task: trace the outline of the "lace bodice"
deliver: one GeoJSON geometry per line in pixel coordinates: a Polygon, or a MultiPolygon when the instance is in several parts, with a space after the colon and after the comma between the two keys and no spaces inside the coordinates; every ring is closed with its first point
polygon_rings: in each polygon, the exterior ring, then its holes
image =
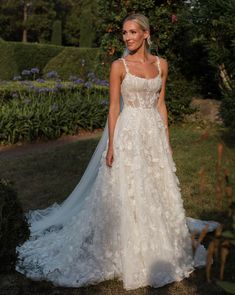
{"type": "Polygon", "coordinates": [[[155,107],[155,104],[159,96],[160,91],[162,83],[161,72],[159,57],[156,56],[156,64],[158,68],[158,75],[155,77],[150,79],[139,77],[130,73],[129,69],[124,58],[121,58],[124,64],[126,73],[121,85],[121,93],[123,98],[124,106],[128,106],[136,108],[151,108],[155,107]]]}

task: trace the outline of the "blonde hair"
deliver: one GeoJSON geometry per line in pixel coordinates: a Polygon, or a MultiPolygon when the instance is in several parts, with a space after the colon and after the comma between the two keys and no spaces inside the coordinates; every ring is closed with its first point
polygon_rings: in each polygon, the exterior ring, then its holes
{"type": "MultiPolygon", "coordinates": [[[[138,13],[134,14],[132,14],[128,16],[124,19],[123,24],[128,21],[134,21],[140,26],[143,31],[150,31],[149,21],[147,17],[142,14],[138,13]]],[[[146,43],[145,42],[147,49],[148,47],[148,50],[152,43],[151,41],[150,34],[147,38],[146,43]]]]}

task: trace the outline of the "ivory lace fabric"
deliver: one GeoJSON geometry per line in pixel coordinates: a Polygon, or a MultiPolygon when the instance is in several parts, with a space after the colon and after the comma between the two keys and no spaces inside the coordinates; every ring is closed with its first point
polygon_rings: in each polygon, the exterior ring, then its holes
{"type": "Polygon", "coordinates": [[[195,257],[193,257],[190,234],[187,224],[180,191],[179,181],[175,173],[176,168],[168,146],[164,125],[156,106],[162,83],[159,59],[156,58],[159,74],[155,78],[149,79],[137,77],[130,73],[124,59],[126,74],[121,86],[124,107],[117,120],[114,135],[114,160],[112,168],[107,167],[105,159],[108,146],[108,142],[101,158],[97,176],[90,189],[89,196],[81,202],[79,212],[71,213],[65,224],[53,228],[40,234],[31,236],[29,240],[17,248],[19,258],[16,270],[35,280],[48,280],[57,286],[77,287],[95,284],[105,280],[116,278],[123,281],[123,285],[126,290],[147,286],[159,287],[174,281],[178,281],[189,276],[195,266],[204,265],[206,252],[203,247],[199,247],[195,257]]]}

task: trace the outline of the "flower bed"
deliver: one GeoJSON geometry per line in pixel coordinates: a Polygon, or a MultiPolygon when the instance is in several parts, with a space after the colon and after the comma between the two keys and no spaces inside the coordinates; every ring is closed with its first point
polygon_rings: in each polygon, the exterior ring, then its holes
{"type": "MultiPolygon", "coordinates": [[[[54,71],[47,75],[48,80],[44,80],[39,78],[33,81],[21,80],[23,77],[15,77],[15,81],[7,82],[0,84],[0,115],[1,119],[0,124],[0,143],[15,143],[19,141],[32,141],[38,139],[48,139],[57,138],[64,134],[77,134],[80,128],[90,130],[103,127],[106,121],[108,106],[108,85],[107,81],[97,79],[93,73],[89,73],[86,81],[75,77],[70,77],[70,81],[62,82],[54,71]]],[[[25,71],[21,73],[26,76],[32,74],[32,68],[30,73],[25,71]]]]}

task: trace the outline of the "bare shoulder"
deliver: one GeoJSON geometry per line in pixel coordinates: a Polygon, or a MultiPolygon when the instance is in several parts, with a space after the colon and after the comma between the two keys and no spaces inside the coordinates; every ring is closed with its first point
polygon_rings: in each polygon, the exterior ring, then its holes
{"type": "Polygon", "coordinates": [[[168,63],[167,59],[160,57],[159,58],[161,67],[167,69],[168,67],[168,63]]]}
{"type": "Polygon", "coordinates": [[[119,72],[123,69],[123,63],[122,59],[117,59],[113,61],[111,65],[111,70],[119,72]]]}
{"type": "Polygon", "coordinates": [[[123,62],[121,59],[116,59],[118,60],[113,61],[111,65],[110,74],[115,76],[119,76],[121,79],[124,74],[125,70],[123,62]]]}

